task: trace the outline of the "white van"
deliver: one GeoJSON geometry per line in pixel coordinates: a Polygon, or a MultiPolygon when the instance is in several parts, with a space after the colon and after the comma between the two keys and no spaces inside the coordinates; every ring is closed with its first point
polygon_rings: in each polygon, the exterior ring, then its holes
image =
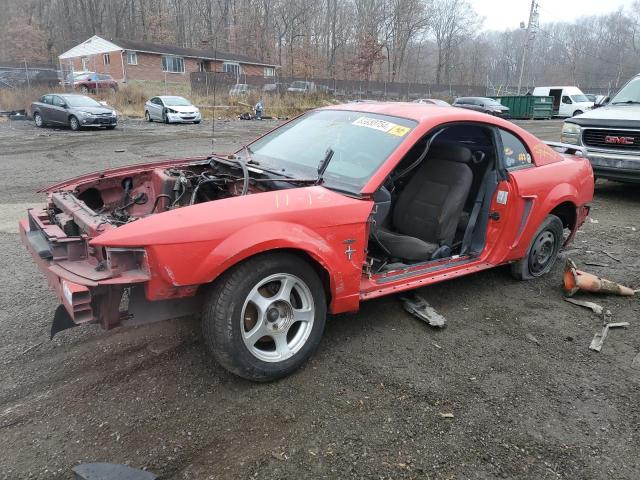
{"type": "Polygon", "coordinates": [[[572,86],[552,86],[550,87],[536,87],[533,92],[533,96],[551,96],[554,100],[554,116],[565,117],[573,117],[581,114],[593,108],[594,103],[590,101],[578,87],[572,86]]]}

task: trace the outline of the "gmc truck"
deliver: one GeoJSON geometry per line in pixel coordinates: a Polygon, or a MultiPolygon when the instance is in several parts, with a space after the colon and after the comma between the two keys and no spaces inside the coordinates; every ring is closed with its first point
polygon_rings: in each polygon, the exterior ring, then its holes
{"type": "Polygon", "coordinates": [[[640,183],[640,73],[627,83],[613,98],[607,105],[566,120],[562,129],[562,142],[585,147],[596,177],[623,182],[640,183]]]}

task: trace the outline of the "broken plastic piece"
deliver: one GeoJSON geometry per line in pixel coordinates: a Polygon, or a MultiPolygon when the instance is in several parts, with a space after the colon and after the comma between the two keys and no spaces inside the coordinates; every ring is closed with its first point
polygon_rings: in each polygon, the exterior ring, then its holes
{"type": "Polygon", "coordinates": [[[601,332],[595,334],[593,339],[589,347],[590,349],[595,351],[600,352],[604,342],[608,334],[609,329],[614,328],[626,327],[629,326],[629,322],[618,322],[616,323],[609,323],[605,324],[601,332]]]}
{"type": "Polygon", "coordinates": [[[411,296],[404,296],[400,298],[405,310],[417,318],[427,323],[431,326],[441,328],[446,327],[446,319],[441,315],[423,298],[413,293],[411,296]]]}
{"type": "Polygon", "coordinates": [[[159,477],[150,472],[132,468],[122,464],[100,463],[89,463],[78,465],[72,468],[77,480],[155,480],[159,477]]]}
{"type": "Polygon", "coordinates": [[[580,306],[591,309],[595,313],[599,315],[603,314],[604,310],[602,306],[593,302],[587,301],[577,300],[573,298],[564,298],[568,302],[580,306]]]}
{"type": "Polygon", "coordinates": [[[565,266],[564,275],[564,285],[565,295],[572,296],[577,292],[581,290],[596,293],[615,294],[625,296],[633,296],[635,291],[630,288],[586,272],[578,270],[575,264],[572,260],[568,259],[565,266]]]}

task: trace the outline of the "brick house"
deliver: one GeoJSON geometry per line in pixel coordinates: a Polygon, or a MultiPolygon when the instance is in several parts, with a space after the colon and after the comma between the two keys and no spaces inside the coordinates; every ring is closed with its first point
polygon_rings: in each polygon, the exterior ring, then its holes
{"type": "Polygon", "coordinates": [[[108,74],[119,82],[136,81],[162,81],[177,83],[189,83],[190,73],[208,71],[222,72],[236,75],[238,83],[242,83],[242,75],[271,77],[275,77],[277,66],[241,55],[209,50],[203,50],[122,39],[106,39],[96,35],[58,56],[61,68],[64,72],[77,71],[89,71],[108,74]]]}

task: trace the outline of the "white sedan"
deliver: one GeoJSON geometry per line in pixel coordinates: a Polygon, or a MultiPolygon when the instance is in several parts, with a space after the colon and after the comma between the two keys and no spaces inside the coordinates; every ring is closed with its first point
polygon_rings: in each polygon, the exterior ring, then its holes
{"type": "Polygon", "coordinates": [[[197,124],[201,122],[201,114],[198,108],[186,99],[179,96],[157,96],[152,98],[145,103],[145,119],[150,122],[155,121],[161,121],[167,123],[184,123],[191,122],[197,124]]]}

